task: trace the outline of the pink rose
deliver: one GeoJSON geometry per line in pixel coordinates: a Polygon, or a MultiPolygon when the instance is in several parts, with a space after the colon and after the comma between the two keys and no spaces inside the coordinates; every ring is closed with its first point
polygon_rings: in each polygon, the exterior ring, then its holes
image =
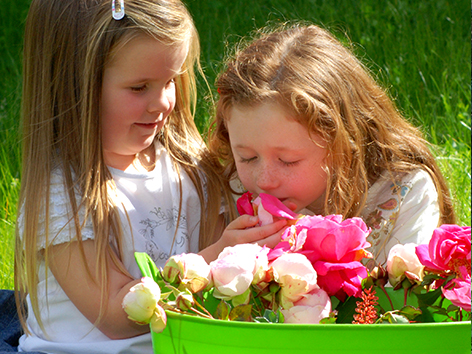
{"type": "Polygon", "coordinates": [[[471,311],[471,275],[469,274],[464,266],[462,266],[459,271],[460,271],[461,278],[456,278],[451,280],[446,286],[442,288],[442,292],[445,298],[451,301],[454,305],[459,307],[469,312],[471,311]]]}
{"type": "Polygon", "coordinates": [[[459,274],[459,268],[464,265],[470,275],[471,269],[471,226],[462,227],[457,225],[449,225],[445,224],[435,229],[432,237],[428,245],[419,245],[416,249],[416,253],[420,261],[428,270],[439,273],[454,273],[459,274]]]}
{"type": "MultiPolygon", "coordinates": [[[[331,215],[326,217],[316,216],[307,216],[298,220],[295,226],[296,230],[293,237],[305,239],[302,247],[298,246],[298,252],[305,254],[313,265],[318,275],[318,285],[331,296],[336,295],[342,302],[346,296],[359,296],[362,290],[361,282],[367,275],[367,270],[360,260],[373,256],[364,249],[371,246],[366,240],[370,230],[360,218],[354,218],[343,220],[341,215],[331,215]]],[[[291,239],[280,246],[290,250],[290,245],[299,244],[298,240],[291,239]]]]}
{"type": "Polygon", "coordinates": [[[249,287],[255,279],[255,274],[260,277],[261,267],[269,268],[265,265],[264,256],[267,257],[267,250],[255,244],[240,244],[232,247],[227,247],[219,254],[218,259],[210,263],[211,272],[215,288],[214,296],[221,299],[228,300],[236,296],[243,294],[249,287]]]}
{"type": "Polygon", "coordinates": [[[415,252],[416,244],[412,243],[408,243],[404,245],[400,244],[395,245],[390,249],[387,261],[387,270],[390,284],[394,287],[402,282],[405,277],[414,282],[419,283],[422,281],[424,274],[424,267],[419,260],[415,252]]]}
{"type": "Polygon", "coordinates": [[[331,303],[329,295],[323,289],[314,289],[311,293],[307,294],[298,301],[288,310],[282,309],[281,311],[285,318],[285,323],[294,323],[317,324],[324,318],[329,317],[331,310],[331,303]]]}
{"type": "Polygon", "coordinates": [[[270,264],[273,270],[274,280],[280,285],[281,303],[282,307],[287,309],[292,306],[293,303],[299,300],[305,295],[318,288],[317,283],[317,275],[315,270],[310,262],[304,255],[297,253],[284,253],[270,264]]]}
{"type": "MultiPolygon", "coordinates": [[[[317,216],[304,216],[294,213],[275,197],[265,194],[260,194],[253,203],[257,208],[257,212],[263,224],[273,222],[274,218],[284,218],[292,221],[292,225],[286,229],[282,237],[282,241],[268,254],[269,260],[275,259],[287,252],[293,252],[305,254],[318,274],[318,285],[331,295],[336,295],[342,302],[347,295],[359,296],[362,289],[361,282],[367,275],[367,270],[360,260],[373,257],[365,248],[372,246],[366,240],[370,230],[361,218],[354,218],[343,220],[341,215],[317,216]]],[[[249,201],[247,194],[241,201],[239,205],[247,205],[249,201]]]]}

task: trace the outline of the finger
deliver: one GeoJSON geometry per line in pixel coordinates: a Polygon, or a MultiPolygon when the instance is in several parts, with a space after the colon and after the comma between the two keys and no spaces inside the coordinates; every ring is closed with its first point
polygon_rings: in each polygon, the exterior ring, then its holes
{"type": "Polygon", "coordinates": [[[253,216],[249,215],[246,214],[239,217],[232,221],[227,227],[228,230],[242,230],[244,229],[253,227],[257,225],[259,221],[259,219],[257,216],[253,216]]]}
{"type": "Polygon", "coordinates": [[[259,242],[277,233],[282,234],[287,224],[287,220],[282,219],[273,223],[265,225],[260,227],[256,227],[245,231],[245,242],[259,242]]]}
{"type": "Polygon", "coordinates": [[[278,232],[277,233],[256,242],[263,247],[264,245],[270,248],[274,248],[274,247],[281,242],[281,237],[285,229],[283,229],[278,232]]]}

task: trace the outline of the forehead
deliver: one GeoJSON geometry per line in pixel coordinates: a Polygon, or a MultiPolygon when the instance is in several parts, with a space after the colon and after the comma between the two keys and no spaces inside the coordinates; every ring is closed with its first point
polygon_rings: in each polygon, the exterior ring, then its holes
{"type": "Polygon", "coordinates": [[[256,148],[284,150],[297,150],[312,149],[314,144],[321,147],[326,147],[326,143],[318,134],[311,132],[295,118],[293,114],[284,106],[275,101],[272,101],[252,106],[245,106],[237,105],[230,108],[228,114],[228,119],[226,125],[230,140],[231,146],[245,148],[245,147],[256,148]]]}
{"type": "Polygon", "coordinates": [[[144,62],[154,59],[158,56],[162,56],[164,55],[172,61],[179,59],[185,59],[188,53],[189,47],[189,42],[185,41],[181,43],[168,44],[146,34],[142,33],[134,33],[130,35],[123,37],[119,42],[114,45],[108,56],[105,67],[111,67],[128,61],[129,62],[124,64],[133,64],[133,66],[137,66],[136,60],[144,62]]]}

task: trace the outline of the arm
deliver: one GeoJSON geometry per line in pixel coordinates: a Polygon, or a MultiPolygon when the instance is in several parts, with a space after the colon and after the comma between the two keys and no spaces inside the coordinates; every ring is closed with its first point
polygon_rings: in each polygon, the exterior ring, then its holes
{"type": "MultiPolygon", "coordinates": [[[[51,246],[49,250],[49,266],[56,279],[69,298],[79,310],[90,322],[95,323],[99,317],[101,302],[101,288],[100,279],[96,277],[96,256],[94,240],[87,240],[82,243],[85,256],[90,273],[88,273],[84,264],[78,242],[72,242],[51,246]]],[[[119,271],[109,255],[106,265],[109,269],[108,280],[108,299],[107,306],[101,319],[97,324],[98,329],[111,339],[120,339],[132,337],[149,332],[149,326],[141,326],[128,319],[126,314],[122,308],[122,300],[132,286],[136,284],[141,280],[135,280],[119,271]]]]}
{"type": "MultiPolygon", "coordinates": [[[[288,221],[283,219],[270,224],[262,226],[256,226],[259,221],[258,216],[242,215],[230,223],[222,233],[218,240],[213,244],[198,253],[203,256],[208,263],[216,259],[219,253],[226,247],[233,246],[237,244],[248,243],[256,243],[270,247],[274,247],[279,243],[288,221]]],[[[219,228],[220,234],[223,227],[223,218],[221,218],[221,228],[219,228]]]]}

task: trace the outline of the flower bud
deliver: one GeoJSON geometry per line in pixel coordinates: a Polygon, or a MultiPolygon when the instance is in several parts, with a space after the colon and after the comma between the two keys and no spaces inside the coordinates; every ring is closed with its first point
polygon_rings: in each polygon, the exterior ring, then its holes
{"type": "Polygon", "coordinates": [[[149,323],[158,303],[161,294],[160,289],[157,283],[156,284],[152,278],[144,277],[141,282],[133,286],[123,299],[122,306],[124,310],[128,315],[129,319],[140,324],[145,324],[149,323]]]}
{"type": "Polygon", "coordinates": [[[423,271],[424,267],[419,260],[415,252],[416,245],[412,243],[409,243],[404,245],[398,244],[392,247],[389,253],[387,261],[387,270],[390,284],[394,287],[401,286],[400,284],[406,277],[412,281],[409,283],[420,283],[423,278],[423,271]]]}
{"type": "Polygon", "coordinates": [[[162,273],[164,280],[172,284],[179,283],[180,281],[183,277],[185,271],[183,265],[183,264],[180,260],[180,255],[176,255],[169,258],[165,264],[164,268],[162,273]]]}
{"type": "Polygon", "coordinates": [[[165,329],[167,320],[166,314],[164,310],[161,306],[158,305],[155,310],[151,318],[150,323],[150,327],[152,331],[156,333],[160,333],[165,329]]]}
{"type": "Polygon", "coordinates": [[[186,290],[180,292],[176,297],[176,305],[180,310],[184,311],[188,311],[194,304],[194,299],[192,294],[188,289],[184,289],[186,290]]]}
{"type": "Polygon", "coordinates": [[[167,261],[163,271],[164,280],[174,284],[184,284],[193,294],[206,288],[211,281],[211,274],[210,267],[201,255],[191,253],[185,254],[173,256],[167,261]]]}

